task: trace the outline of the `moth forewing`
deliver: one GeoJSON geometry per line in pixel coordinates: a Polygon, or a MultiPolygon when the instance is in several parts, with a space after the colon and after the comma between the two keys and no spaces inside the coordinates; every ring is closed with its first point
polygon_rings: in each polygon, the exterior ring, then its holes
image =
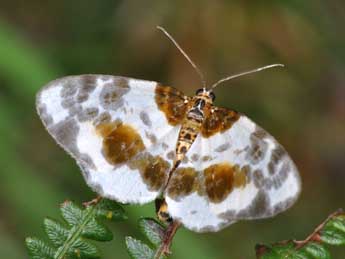
{"type": "Polygon", "coordinates": [[[75,159],[82,170],[85,180],[90,187],[101,195],[124,203],[144,203],[154,200],[160,193],[172,164],[166,157],[168,153],[174,151],[178,131],[178,127],[169,124],[164,113],[158,107],[156,100],[157,83],[153,82],[122,77],[103,75],[82,75],[62,78],[49,83],[37,94],[37,110],[48,131],[56,141],[60,145],[75,159]]]}

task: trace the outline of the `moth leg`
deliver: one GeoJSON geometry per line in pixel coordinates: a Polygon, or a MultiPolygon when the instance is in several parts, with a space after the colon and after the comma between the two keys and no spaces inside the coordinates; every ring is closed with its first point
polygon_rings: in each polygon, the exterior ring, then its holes
{"type": "Polygon", "coordinates": [[[155,200],[156,214],[158,219],[162,222],[168,224],[170,224],[173,220],[169,213],[168,212],[167,208],[168,210],[167,204],[164,198],[159,198],[155,200]]]}
{"type": "Polygon", "coordinates": [[[102,199],[102,198],[99,194],[97,197],[90,201],[86,202],[83,203],[84,206],[87,207],[89,206],[98,204],[102,199]]]}

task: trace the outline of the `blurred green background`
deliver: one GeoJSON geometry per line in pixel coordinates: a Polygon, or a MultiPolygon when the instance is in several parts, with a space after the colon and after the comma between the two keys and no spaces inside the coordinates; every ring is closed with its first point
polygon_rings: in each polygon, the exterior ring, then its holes
{"type": "MultiPolygon", "coordinates": [[[[173,258],[254,258],[254,244],[293,238],[303,239],[331,212],[340,207],[345,207],[345,33],[345,4],[343,0],[237,1],[66,1],[13,1],[1,1],[0,20],[0,258],[28,258],[23,242],[26,236],[44,237],[42,223],[45,216],[59,218],[58,205],[67,198],[79,202],[92,199],[95,195],[86,185],[74,161],[57,145],[44,129],[35,111],[35,93],[49,81],[66,75],[90,73],[112,74],[157,81],[173,86],[190,95],[200,86],[198,79],[191,67],[166,38],[154,28],[160,24],[169,31],[204,72],[209,83],[227,75],[273,63],[283,63],[287,67],[274,69],[234,80],[218,88],[216,104],[242,111],[277,138],[287,149],[300,170],[303,182],[302,194],[297,204],[288,211],[272,219],[237,223],[218,233],[198,234],[183,229],[178,232],[173,245],[173,258]]],[[[127,258],[124,241],[126,235],[141,237],[135,222],[141,216],[154,216],[152,204],[145,206],[126,206],[129,216],[129,221],[111,225],[115,235],[114,242],[99,245],[105,258],[127,258]]],[[[345,249],[337,248],[333,250],[334,258],[345,258],[345,249]]]]}

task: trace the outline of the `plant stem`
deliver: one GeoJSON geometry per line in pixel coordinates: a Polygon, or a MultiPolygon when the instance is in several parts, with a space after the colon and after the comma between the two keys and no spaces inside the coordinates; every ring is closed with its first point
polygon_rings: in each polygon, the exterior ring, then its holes
{"type": "Polygon", "coordinates": [[[166,256],[170,254],[170,248],[173,238],[181,224],[177,221],[172,221],[168,226],[164,234],[164,238],[162,242],[158,248],[155,254],[154,259],[160,259],[162,255],[163,256],[166,256]]]}
{"type": "Polygon", "coordinates": [[[101,199],[100,196],[87,203],[83,203],[84,205],[87,204],[88,207],[90,203],[91,204],[95,206],[90,207],[87,212],[84,218],[83,219],[81,224],[71,229],[71,232],[68,237],[61,249],[60,248],[54,256],[55,259],[64,259],[68,251],[75,241],[80,237],[81,233],[92,217],[96,206],[101,199]]]}
{"type": "Polygon", "coordinates": [[[299,249],[306,245],[308,242],[313,241],[320,242],[320,232],[328,221],[341,214],[343,214],[343,210],[341,209],[338,210],[328,216],[326,220],[325,220],[315,228],[315,229],[306,239],[298,241],[299,240],[295,240],[293,241],[296,245],[295,250],[299,249]]]}

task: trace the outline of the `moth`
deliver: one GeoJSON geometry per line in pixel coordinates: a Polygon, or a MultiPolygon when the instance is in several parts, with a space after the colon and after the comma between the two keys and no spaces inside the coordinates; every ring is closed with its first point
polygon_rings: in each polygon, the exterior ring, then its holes
{"type": "MultiPolygon", "coordinates": [[[[143,204],[161,198],[165,199],[160,204],[158,215],[161,219],[170,218],[179,222],[189,229],[198,232],[218,231],[239,220],[250,220],[271,217],[287,209],[294,204],[301,190],[301,183],[297,168],[283,147],[268,133],[243,114],[231,109],[218,107],[213,104],[215,99],[214,88],[221,83],[229,79],[278,65],[272,65],[225,78],[208,88],[203,80],[203,87],[192,97],[185,96],[180,90],[155,82],[117,76],[103,75],[81,75],[64,77],[51,82],[39,91],[36,104],[38,113],[45,127],[58,144],[74,158],[79,166],[87,184],[100,195],[122,203],[143,204]]],[[[171,36],[164,29],[159,28],[170,38],[203,79],[201,72],[171,36]]]]}

